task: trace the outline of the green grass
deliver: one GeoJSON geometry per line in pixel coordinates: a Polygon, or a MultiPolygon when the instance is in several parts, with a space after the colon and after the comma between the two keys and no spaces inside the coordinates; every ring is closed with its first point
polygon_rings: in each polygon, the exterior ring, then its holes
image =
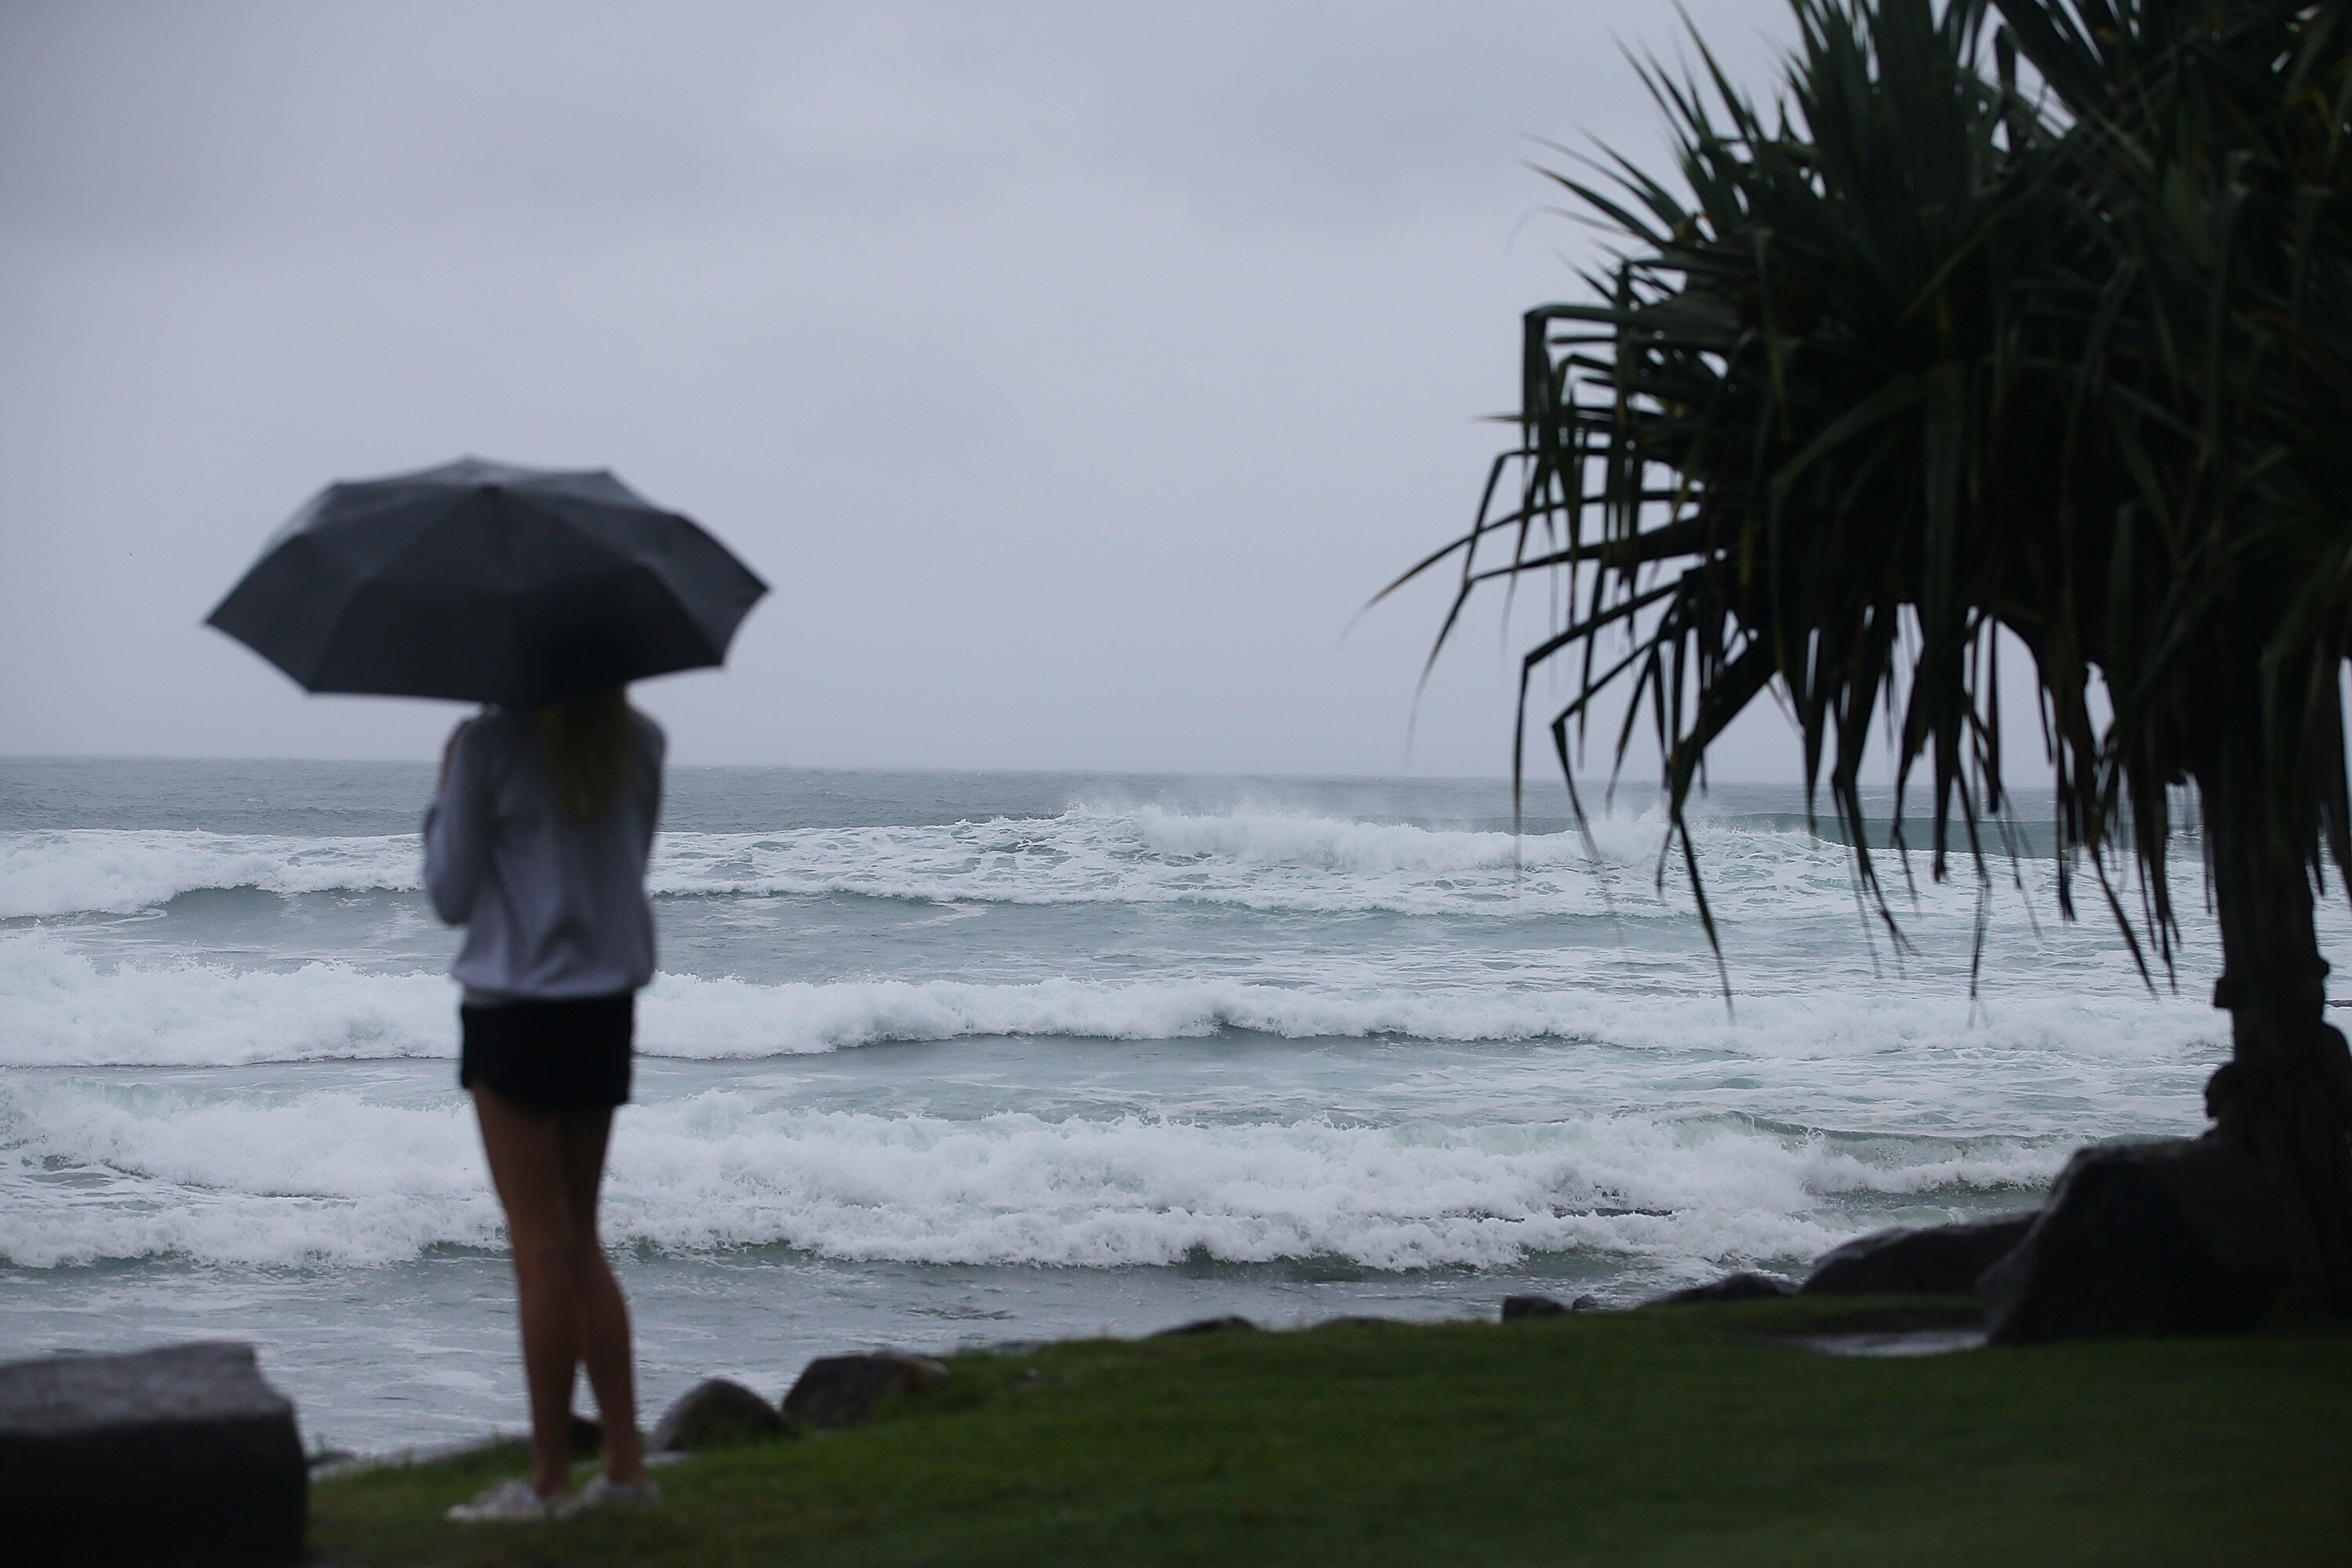
{"type": "Polygon", "coordinates": [[[1500,1325],[1390,1326],[1057,1344],[1026,1355],[955,1357],[952,1386],[840,1434],[712,1455],[659,1473],[670,1504],[661,1514],[496,1529],[444,1524],[441,1510],[522,1465],[519,1449],[336,1478],[313,1488],[310,1546],[329,1564],[1293,1563],[1777,1564],[2339,1563],[2352,1560],[2352,1339],[2340,1331],[2210,1340],[2090,1343],[1907,1360],[1828,1358],[1769,1342],[1765,1336],[1825,1331],[1867,1309],[1805,1301],[1588,1315],[1500,1325]]]}

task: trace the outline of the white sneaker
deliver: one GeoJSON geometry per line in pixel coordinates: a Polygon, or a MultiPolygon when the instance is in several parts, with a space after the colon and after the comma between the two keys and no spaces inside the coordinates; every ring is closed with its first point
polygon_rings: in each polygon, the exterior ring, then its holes
{"type": "Polygon", "coordinates": [[[525,1479],[509,1479],[482,1491],[468,1502],[451,1506],[444,1517],[452,1521],[465,1523],[509,1523],[544,1521],[556,1516],[553,1503],[571,1500],[549,1500],[541,1497],[525,1479]]]}
{"type": "Polygon", "coordinates": [[[570,1497],[562,1500],[555,1506],[558,1517],[570,1518],[583,1512],[609,1508],[656,1510],[663,1505],[659,1488],[649,1477],[626,1484],[615,1483],[600,1474],[570,1497]]]}

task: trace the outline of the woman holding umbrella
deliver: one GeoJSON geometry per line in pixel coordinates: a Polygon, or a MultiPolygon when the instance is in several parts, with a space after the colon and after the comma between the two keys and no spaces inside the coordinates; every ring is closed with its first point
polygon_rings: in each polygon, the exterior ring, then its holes
{"type": "Polygon", "coordinates": [[[639,1452],[628,1310],[597,1239],[596,1205],[614,1108],[628,1100],[635,994],[654,974],[654,929],[643,880],[661,800],[662,731],[625,700],[627,680],[717,664],[765,584],[689,518],[657,508],[605,471],[551,471],[468,458],[421,471],[331,485],[294,515],[208,618],[312,690],[441,698],[489,705],[452,734],[425,830],[427,891],[440,918],[469,929],[451,973],[463,984],[461,1084],[472,1092],[495,1188],[509,1218],[533,1428],[533,1472],[450,1510],[462,1521],[528,1521],[593,1505],[658,1503],[639,1452]],[[605,1472],[577,1498],[569,1497],[570,1393],[583,1364],[604,1422],[605,1472]]]}
{"type": "Polygon", "coordinates": [[[436,914],[468,931],[451,973],[464,986],[460,1084],[471,1091],[494,1184],[509,1222],[532,1423],[532,1471],[529,1483],[510,1480],[449,1511],[459,1521],[527,1521],[593,1505],[657,1506],[658,1491],[646,1476],[636,1426],[629,1321],[625,1299],[597,1238],[596,1207],[614,1109],[628,1098],[635,994],[654,973],[654,921],[643,881],[661,799],[662,731],[614,689],[530,712],[493,710],[457,727],[446,747],[440,788],[425,822],[425,884],[436,914]],[[604,1424],[605,1468],[576,1499],[569,1497],[572,1384],[583,1364],[604,1424]]]}

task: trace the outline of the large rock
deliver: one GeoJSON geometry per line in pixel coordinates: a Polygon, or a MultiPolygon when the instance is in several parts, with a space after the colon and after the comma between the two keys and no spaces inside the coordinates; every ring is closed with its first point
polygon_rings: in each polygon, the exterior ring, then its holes
{"type": "Polygon", "coordinates": [[[1248,1319],[1235,1315],[1230,1315],[1193,1321],[1155,1331],[1150,1338],[1178,1337],[1236,1331],[1255,1331],[1256,1325],[1248,1319]]]}
{"type": "Polygon", "coordinates": [[[301,1554],[307,1510],[307,1469],[291,1404],[262,1380],[250,1345],[200,1342],[130,1354],[56,1356],[0,1365],[0,1553],[16,1563],[121,1563],[191,1559],[246,1563],[290,1562],[301,1554]]]}
{"type": "Polygon", "coordinates": [[[1788,1297],[1795,1294],[1795,1287],[1780,1278],[1748,1271],[1733,1273],[1714,1281],[1670,1292],[1643,1303],[1648,1307],[1728,1302],[1788,1297]]]}
{"type": "Polygon", "coordinates": [[[1870,1233],[1824,1254],[1798,1290],[1800,1295],[1972,1295],[1978,1278],[2021,1242],[2033,1223],[2037,1213],[2027,1211],[1979,1221],[1927,1227],[1898,1227],[1870,1233]]]}
{"type": "Polygon", "coordinates": [[[787,1434],[782,1417],[761,1395],[740,1384],[722,1379],[709,1379],[694,1386],[672,1404],[653,1430],[647,1446],[652,1452],[691,1452],[770,1441],[787,1434]]]}
{"type": "Polygon", "coordinates": [[[927,1358],[886,1354],[825,1357],[810,1363],[782,1403],[782,1416],[795,1427],[834,1430],[865,1420],[886,1397],[897,1392],[923,1393],[943,1386],[950,1377],[946,1366],[927,1358]]]}
{"type": "Polygon", "coordinates": [[[2047,1203],[2019,1245],[1980,1277],[1977,1289],[1987,1309],[1989,1336],[1996,1343],[2027,1343],[2083,1337],[2236,1331],[2252,1326],[2268,1308],[2287,1268],[2289,1237],[2284,1208],[2267,1175],[2251,1157],[2232,1145],[2207,1138],[2080,1150],[2063,1171],[2047,1203]]]}

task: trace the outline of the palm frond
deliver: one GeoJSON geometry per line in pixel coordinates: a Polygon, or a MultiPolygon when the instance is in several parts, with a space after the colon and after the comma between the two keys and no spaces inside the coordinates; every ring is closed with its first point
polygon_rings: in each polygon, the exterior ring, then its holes
{"type": "Polygon", "coordinates": [[[1460,558],[1457,592],[1438,647],[1481,587],[1539,571],[1566,576],[1567,623],[1526,655],[1521,723],[1537,667],[1572,657],[1580,672],[1549,727],[1566,769],[1609,692],[1626,700],[1612,772],[1645,725],[1662,755],[1670,824],[1711,939],[1715,932],[1685,815],[1709,746],[1758,697],[1771,691],[1801,731],[1808,816],[1828,805],[1878,916],[1896,930],[1864,828],[1862,782],[1874,721],[1892,732],[1898,853],[1908,785],[1924,775],[1934,878],[1963,858],[1983,879],[1992,826],[2011,810],[1999,719],[2000,643],[2011,637],[2030,653],[2054,786],[2062,913],[2086,858],[2109,911],[2169,973],[2179,936],[2168,878],[2175,786],[2196,781],[2211,816],[2230,757],[2231,802],[2310,873],[2352,865],[2338,678],[2352,643],[2352,536],[2335,500],[2352,479],[2352,28],[2346,8],[2261,0],[1792,0],[1799,41],[1766,108],[1745,100],[1701,42],[1692,79],[1640,67],[1674,132],[1673,180],[1609,153],[1558,182],[1615,241],[1592,302],[1540,306],[1524,319],[1517,445],[1499,459],[1473,527],[1404,576],[1460,558]],[[2127,919],[2108,853],[2139,869],[2141,913],[2127,919]]]}

